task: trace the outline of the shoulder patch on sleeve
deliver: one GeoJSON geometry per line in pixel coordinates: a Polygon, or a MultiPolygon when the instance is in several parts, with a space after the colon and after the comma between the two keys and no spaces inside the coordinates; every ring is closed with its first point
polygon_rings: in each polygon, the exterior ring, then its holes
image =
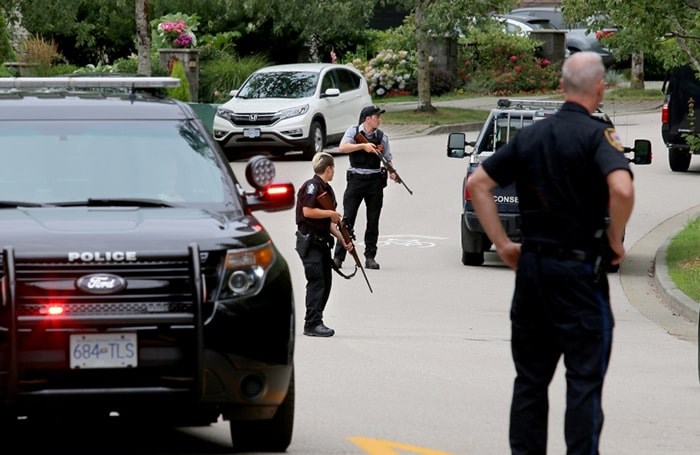
{"type": "Polygon", "coordinates": [[[314,183],[310,183],[309,185],[308,183],[306,190],[306,194],[310,195],[315,194],[316,190],[316,186],[314,183]]]}
{"type": "Polygon", "coordinates": [[[621,142],[620,138],[618,134],[614,128],[608,128],[604,130],[604,134],[606,139],[610,144],[613,147],[620,152],[624,152],[624,147],[621,142]]]}

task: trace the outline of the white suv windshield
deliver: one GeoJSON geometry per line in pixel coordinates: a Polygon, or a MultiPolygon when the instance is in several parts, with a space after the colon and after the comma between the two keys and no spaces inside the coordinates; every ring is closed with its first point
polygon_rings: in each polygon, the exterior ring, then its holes
{"type": "Polygon", "coordinates": [[[251,76],[241,88],[236,97],[245,98],[303,98],[313,96],[319,79],[319,73],[313,72],[269,72],[265,73],[256,73],[251,76]]]}
{"type": "Polygon", "coordinates": [[[170,121],[68,121],[25,121],[1,122],[0,128],[0,199],[4,201],[19,201],[42,204],[85,201],[91,199],[151,199],[176,205],[199,204],[226,204],[232,209],[240,208],[239,202],[231,200],[229,182],[210,148],[187,122],[170,121]]]}

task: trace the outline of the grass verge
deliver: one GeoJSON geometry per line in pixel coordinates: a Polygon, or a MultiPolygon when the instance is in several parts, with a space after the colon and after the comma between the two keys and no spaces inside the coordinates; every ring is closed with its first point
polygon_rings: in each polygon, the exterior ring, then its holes
{"type": "Polygon", "coordinates": [[[669,275],[674,284],[684,293],[693,300],[700,301],[700,217],[690,221],[682,231],[672,238],[667,250],[667,264],[669,275]]]}
{"type": "Polygon", "coordinates": [[[484,110],[464,109],[448,107],[438,107],[434,113],[429,113],[417,112],[413,109],[388,112],[382,114],[382,122],[388,124],[422,124],[433,126],[459,124],[485,121],[490,112],[484,110]]]}
{"type": "MultiPolygon", "coordinates": [[[[435,126],[486,121],[489,112],[485,110],[464,109],[436,106],[437,110],[432,113],[417,112],[412,109],[387,112],[381,116],[384,124],[417,124],[435,126]]],[[[616,88],[607,90],[603,104],[624,100],[658,100],[660,105],[663,101],[663,93],[658,89],[643,89],[616,88]]],[[[433,105],[438,102],[459,99],[479,97],[484,95],[466,94],[455,92],[430,99],[433,105]]],[[[416,102],[418,98],[414,96],[398,96],[387,98],[378,98],[373,101],[379,105],[391,103],[416,102]]],[[[554,99],[563,99],[563,95],[558,92],[550,93],[554,99]]],[[[529,95],[514,95],[506,98],[521,98],[529,95]]]]}

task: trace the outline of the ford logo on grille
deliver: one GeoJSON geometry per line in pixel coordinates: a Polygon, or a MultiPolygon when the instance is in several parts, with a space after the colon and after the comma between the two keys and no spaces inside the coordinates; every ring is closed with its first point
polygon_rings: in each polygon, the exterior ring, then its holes
{"type": "Polygon", "coordinates": [[[118,292],[126,288],[127,284],[125,279],[116,275],[105,273],[98,273],[83,276],[77,279],[76,284],[79,289],[87,293],[94,294],[110,294],[118,292]]]}

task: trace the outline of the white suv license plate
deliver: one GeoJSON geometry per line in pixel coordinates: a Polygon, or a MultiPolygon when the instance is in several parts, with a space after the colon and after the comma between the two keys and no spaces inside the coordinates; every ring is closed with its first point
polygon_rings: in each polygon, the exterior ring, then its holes
{"type": "Polygon", "coordinates": [[[256,138],[261,136],[261,130],[258,128],[245,128],[244,127],[243,132],[244,137],[251,138],[256,138]]]}
{"type": "Polygon", "coordinates": [[[70,334],[69,353],[71,369],[125,368],[137,366],[138,348],[137,333],[111,333],[107,334],[70,334]]]}

